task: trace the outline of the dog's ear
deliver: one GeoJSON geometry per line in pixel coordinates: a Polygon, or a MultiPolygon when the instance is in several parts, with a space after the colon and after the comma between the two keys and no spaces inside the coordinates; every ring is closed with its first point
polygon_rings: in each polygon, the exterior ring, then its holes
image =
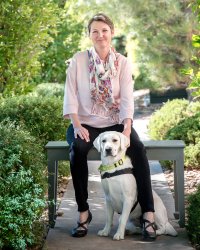
{"type": "Polygon", "coordinates": [[[120,146],[122,150],[124,150],[130,146],[130,141],[128,137],[121,133],[119,133],[120,139],[120,146]]]}
{"type": "Polygon", "coordinates": [[[101,141],[100,143],[101,136],[100,135],[94,140],[93,144],[94,146],[98,151],[99,153],[101,150],[101,141]]]}

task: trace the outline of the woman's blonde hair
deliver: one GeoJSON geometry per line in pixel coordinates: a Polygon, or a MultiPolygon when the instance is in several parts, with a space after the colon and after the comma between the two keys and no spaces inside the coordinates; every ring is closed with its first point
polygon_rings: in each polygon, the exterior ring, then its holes
{"type": "Polygon", "coordinates": [[[109,26],[112,31],[114,30],[114,25],[112,21],[108,16],[103,13],[98,13],[96,14],[89,20],[88,25],[88,32],[90,33],[91,28],[91,24],[95,21],[100,21],[105,23],[109,26]]]}

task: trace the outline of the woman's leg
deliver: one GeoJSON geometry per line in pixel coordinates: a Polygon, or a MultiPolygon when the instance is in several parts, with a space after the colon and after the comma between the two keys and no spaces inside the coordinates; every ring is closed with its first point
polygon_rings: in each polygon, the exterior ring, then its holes
{"type": "Polygon", "coordinates": [[[150,170],[145,148],[143,144],[140,140],[135,130],[132,128],[130,139],[130,146],[127,150],[126,154],[130,157],[133,165],[133,172],[136,179],[138,191],[138,200],[141,206],[142,212],[143,214],[147,212],[154,212],[154,205],[152,191],[150,175],[150,170]]]}
{"type": "Polygon", "coordinates": [[[74,136],[73,126],[69,127],[67,134],[67,138],[69,143],[71,143],[70,150],[70,166],[73,184],[75,192],[75,196],[78,207],[78,211],[81,212],[87,211],[89,208],[89,206],[87,202],[88,196],[88,171],[87,156],[90,149],[92,148],[94,139],[98,136],[98,130],[94,128],[90,127],[86,125],[82,125],[89,130],[90,140],[91,141],[87,142],[79,138],[79,137],[75,139],[74,136]]]}
{"type": "Polygon", "coordinates": [[[154,221],[154,203],[153,199],[151,183],[150,174],[150,170],[145,148],[143,144],[140,140],[135,130],[132,128],[130,139],[130,146],[127,150],[126,154],[130,157],[133,165],[133,172],[136,180],[138,192],[138,200],[140,204],[142,211],[143,216],[141,222],[142,222],[143,234],[144,240],[155,240],[156,238],[156,229],[154,221]]]}

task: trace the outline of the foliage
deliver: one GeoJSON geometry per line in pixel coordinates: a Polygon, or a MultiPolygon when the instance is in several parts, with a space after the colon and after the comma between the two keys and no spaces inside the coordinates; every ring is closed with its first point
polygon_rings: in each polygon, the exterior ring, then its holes
{"type": "MultiPolygon", "coordinates": [[[[199,141],[195,144],[190,144],[185,147],[184,154],[185,157],[184,162],[185,166],[192,169],[193,168],[200,168],[200,141],[199,141]]],[[[197,139],[200,140],[200,137],[197,139]]]]}
{"type": "Polygon", "coordinates": [[[38,59],[39,55],[44,51],[44,47],[52,40],[51,34],[55,34],[57,22],[59,21],[58,14],[59,9],[55,3],[51,0],[40,0],[36,1],[20,0],[2,0],[0,3],[0,91],[4,96],[25,93],[30,90],[30,85],[28,84],[40,69],[40,65],[38,59]]]}
{"type": "Polygon", "coordinates": [[[168,130],[166,134],[164,139],[171,139],[184,140],[184,141],[187,145],[190,144],[195,144],[199,142],[200,142],[200,112],[193,116],[187,117],[183,120],[182,120],[175,126],[168,130]]]}
{"type": "Polygon", "coordinates": [[[43,84],[38,84],[30,94],[32,96],[36,96],[51,97],[55,97],[63,99],[64,91],[64,86],[63,84],[53,83],[41,83],[43,84]]]}
{"type": "Polygon", "coordinates": [[[2,103],[0,105],[0,120],[2,120],[6,117],[10,117],[10,120],[15,121],[16,124],[25,125],[28,130],[33,135],[37,138],[38,142],[44,146],[48,141],[61,140],[65,140],[66,129],[68,125],[68,121],[64,120],[62,116],[62,109],[63,103],[62,99],[54,97],[32,96],[19,96],[17,97],[7,98],[3,99],[2,103]]]}
{"type": "MultiPolygon", "coordinates": [[[[65,71],[66,73],[67,62],[73,55],[75,53],[80,49],[80,41],[83,34],[84,28],[83,23],[78,16],[80,14],[76,9],[72,11],[71,5],[75,5],[76,3],[71,1],[66,1],[65,5],[63,4],[60,8],[60,21],[57,27],[57,33],[52,35],[52,41],[48,45],[44,53],[40,55],[41,70],[40,75],[37,76],[37,81],[48,82],[55,82],[64,83],[66,76],[65,71]]],[[[55,2],[60,2],[59,0],[55,2]]]]}
{"type": "MultiPolygon", "coordinates": [[[[120,7],[119,7],[126,17],[125,19],[128,32],[127,40],[135,45],[134,62],[140,67],[146,67],[149,73],[148,76],[153,82],[156,82],[162,86],[179,86],[188,82],[188,77],[179,73],[183,66],[190,64],[190,60],[192,53],[192,46],[190,41],[191,35],[191,30],[196,29],[197,25],[192,12],[188,6],[190,0],[185,0],[181,1],[175,0],[146,0],[142,1],[138,0],[134,1],[127,0],[122,2],[118,0],[120,7]]],[[[127,52],[132,53],[132,50],[127,52]]]]}
{"type": "Polygon", "coordinates": [[[134,88],[135,90],[142,89],[149,89],[153,90],[158,88],[159,86],[159,84],[155,82],[152,81],[149,77],[149,73],[147,67],[146,69],[144,65],[139,68],[140,73],[136,78],[134,82],[134,88]]]}
{"type": "Polygon", "coordinates": [[[160,140],[164,139],[166,134],[168,130],[177,125],[181,120],[185,119],[185,116],[189,116],[187,114],[187,109],[189,102],[186,100],[178,99],[174,99],[176,100],[169,101],[163,105],[160,109],[155,112],[151,117],[148,128],[150,137],[156,140],[160,140]]]}
{"type": "Polygon", "coordinates": [[[187,228],[188,235],[193,245],[196,249],[199,249],[200,245],[200,186],[198,186],[198,188],[196,192],[190,195],[188,199],[189,203],[189,205],[187,209],[188,216],[186,228],[187,228]]]}
{"type": "MultiPolygon", "coordinates": [[[[159,110],[151,117],[149,127],[149,133],[152,139],[165,140],[183,140],[186,145],[184,152],[184,156],[185,158],[184,163],[185,167],[190,168],[200,168],[200,102],[193,102],[189,103],[189,102],[185,100],[181,100],[177,99],[178,100],[169,101],[159,110]]],[[[164,165],[169,167],[168,163],[165,162],[164,165]]]]}
{"type": "MultiPolygon", "coordinates": [[[[197,34],[193,34],[192,39],[192,43],[194,47],[196,50],[196,55],[195,55],[191,58],[195,65],[193,65],[193,67],[186,70],[183,70],[183,74],[184,73],[190,76],[191,80],[190,84],[189,85],[189,89],[193,89],[195,91],[191,94],[197,98],[200,98],[200,63],[199,54],[200,42],[200,38],[199,31],[197,34]]],[[[192,8],[197,17],[198,23],[199,25],[200,23],[200,1],[198,0],[196,0],[196,1],[192,3],[192,8]]]]}
{"type": "Polygon", "coordinates": [[[44,172],[46,167],[44,164],[44,156],[42,152],[42,148],[36,139],[27,131],[22,127],[17,125],[13,121],[13,124],[8,118],[0,123],[0,135],[1,133],[0,142],[0,170],[1,178],[5,179],[8,173],[18,172],[21,165],[25,170],[30,170],[33,177],[33,181],[40,184],[41,186],[45,187],[46,180],[44,172]]]}
{"type": "Polygon", "coordinates": [[[26,131],[7,120],[0,123],[0,180],[0,229],[0,248],[13,249],[26,249],[27,244],[32,244],[34,240],[34,236],[32,232],[32,228],[34,221],[40,217],[45,205],[44,197],[45,185],[45,174],[43,161],[44,157],[42,150],[36,139],[30,135],[30,133],[26,131]]]}
{"type": "Polygon", "coordinates": [[[6,179],[3,180],[4,184],[5,185],[3,189],[4,193],[1,193],[0,200],[0,208],[1,212],[0,217],[0,230],[1,234],[0,243],[0,247],[11,247],[15,249],[26,249],[27,243],[31,244],[33,241],[32,227],[34,220],[38,219],[41,214],[41,209],[45,207],[45,202],[40,197],[41,189],[38,185],[34,183],[31,174],[31,172],[20,168],[18,172],[9,173],[6,179]]]}
{"type": "Polygon", "coordinates": [[[184,165],[188,168],[200,168],[200,112],[195,115],[190,117],[186,117],[185,119],[181,121],[174,127],[168,130],[166,134],[165,139],[174,140],[182,140],[185,142],[186,146],[184,153],[185,160],[184,161],[184,165]]]}
{"type": "Polygon", "coordinates": [[[87,22],[91,16],[100,11],[105,11],[104,7],[106,4],[106,14],[112,18],[115,24],[115,40],[122,37],[123,52],[129,56],[134,54],[133,65],[134,71],[139,71],[133,75],[141,74],[136,83],[137,88],[142,88],[139,85],[143,83],[141,79],[147,78],[144,85],[153,88],[155,81],[159,86],[163,86],[175,85],[188,82],[188,77],[179,73],[180,69],[190,63],[192,48],[190,41],[191,35],[191,31],[196,29],[197,24],[194,19],[194,15],[188,7],[189,0],[177,1],[179,0],[156,0],[132,1],[128,0],[124,1],[114,0],[110,1],[82,0],[73,1],[53,0],[49,1],[45,0],[33,1],[22,0],[10,1],[3,0],[0,5],[0,25],[1,29],[0,58],[0,92],[4,92],[3,95],[13,95],[19,93],[26,93],[32,85],[28,84],[33,81],[37,83],[42,82],[55,82],[64,83],[65,77],[66,63],[76,51],[84,49],[90,45],[86,30],[87,22]],[[124,51],[125,41],[126,41],[126,51],[124,51]],[[133,44],[129,49],[127,44],[133,44]]]}

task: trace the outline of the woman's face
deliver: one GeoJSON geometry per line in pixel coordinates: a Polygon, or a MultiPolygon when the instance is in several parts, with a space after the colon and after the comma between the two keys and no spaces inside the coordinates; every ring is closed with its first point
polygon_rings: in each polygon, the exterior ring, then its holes
{"type": "Polygon", "coordinates": [[[90,38],[96,50],[108,48],[109,49],[111,45],[111,41],[114,34],[114,30],[113,32],[110,27],[105,23],[100,21],[93,21],[90,28],[90,38]]]}

